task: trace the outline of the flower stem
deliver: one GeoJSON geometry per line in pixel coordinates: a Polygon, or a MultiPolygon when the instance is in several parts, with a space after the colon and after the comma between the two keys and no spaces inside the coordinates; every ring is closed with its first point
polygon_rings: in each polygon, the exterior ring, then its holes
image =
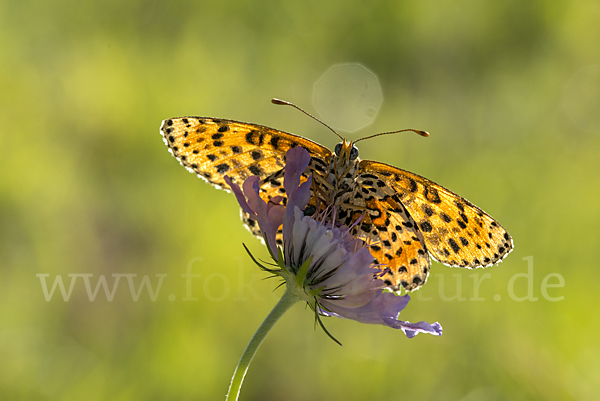
{"type": "Polygon", "coordinates": [[[248,344],[242,355],[234,372],[226,399],[226,401],[233,401],[238,399],[243,381],[249,366],[256,352],[267,334],[284,313],[300,299],[286,289],[285,293],[262,323],[248,344]]]}

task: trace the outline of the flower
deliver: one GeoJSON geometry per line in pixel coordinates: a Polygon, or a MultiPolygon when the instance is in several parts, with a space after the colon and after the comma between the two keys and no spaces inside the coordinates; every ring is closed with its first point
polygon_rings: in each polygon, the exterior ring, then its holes
{"type": "Polygon", "coordinates": [[[386,290],[384,282],[376,276],[380,271],[373,263],[373,257],[365,243],[351,234],[351,227],[339,226],[333,221],[334,207],[330,207],[316,217],[305,216],[303,211],[310,201],[312,176],[302,182],[302,176],[310,161],[310,154],[300,146],[287,151],[284,185],[288,198],[286,206],[282,204],[283,197],[274,197],[267,204],[259,195],[258,176],[249,177],[243,184],[243,191],[226,176],[225,179],[235,194],[242,209],[257,221],[272,256],[280,269],[263,268],[285,279],[288,290],[300,300],[306,301],[316,313],[317,318],[322,327],[319,316],[335,316],[372,324],[380,324],[401,330],[410,338],[421,332],[442,335],[442,326],[438,323],[430,324],[426,322],[412,323],[398,320],[398,315],[406,306],[411,298],[407,295],[399,296],[386,290]],[[277,247],[275,241],[277,230],[283,225],[283,250],[277,247]]]}

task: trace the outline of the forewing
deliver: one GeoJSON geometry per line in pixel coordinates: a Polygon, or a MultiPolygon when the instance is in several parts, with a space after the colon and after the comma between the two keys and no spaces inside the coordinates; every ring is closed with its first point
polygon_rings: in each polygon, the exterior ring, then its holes
{"type": "Polygon", "coordinates": [[[362,160],[359,169],[362,179],[373,180],[375,186],[381,185],[394,191],[417,225],[424,238],[427,249],[432,257],[438,261],[451,266],[474,268],[487,266],[498,263],[513,249],[512,239],[505,229],[489,215],[467,200],[437,184],[421,176],[378,162],[362,160]]]}
{"type": "MultiPolygon", "coordinates": [[[[311,156],[311,162],[304,177],[314,171],[318,173],[326,166],[331,155],[330,150],[305,138],[264,126],[236,121],[206,117],[183,117],[164,120],[161,127],[161,133],[170,151],[185,168],[219,188],[230,190],[224,179],[225,175],[229,176],[234,183],[240,186],[251,175],[259,175],[260,194],[266,202],[275,196],[283,196],[286,201],[283,185],[285,162],[285,153],[291,148],[298,146],[305,147],[311,156]]],[[[242,213],[242,218],[252,233],[260,237],[260,231],[256,222],[248,218],[247,214],[242,213]]]]}
{"type": "MultiPolygon", "coordinates": [[[[261,187],[266,185],[266,180],[272,177],[280,184],[285,166],[285,152],[296,145],[306,148],[312,157],[323,159],[332,154],[328,149],[309,140],[292,134],[259,125],[235,121],[205,117],[182,117],[164,120],[161,127],[161,132],[171,152],[184,167],[217,187],[229,189],[223,178],[227,174],[235,184],[241,185],[249,175],[258,175],[261,179],[261,187]]],[[[280,189],[275,184],[276,192],[280,189]]]]}

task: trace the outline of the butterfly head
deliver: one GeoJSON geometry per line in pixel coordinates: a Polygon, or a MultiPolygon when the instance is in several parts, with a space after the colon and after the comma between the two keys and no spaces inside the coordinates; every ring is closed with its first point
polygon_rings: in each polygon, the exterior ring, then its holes
{"type": "Polygon", "coordinates": [[[344,140],[336,145],[334,149],[335,153],[330,166],[330,182],[335,185],[334,197],[349,190],[356,175],[356,174],[360,160],[358,157],[358,148],[354,146],[353,142],[349,142],[344,139],[344,140]]]}
{"type": "Polygon", "coordinates": [[[334,149],[335,154],[338,159],[351,162],[355,162],[358,158],[359,153],[358,148],[351,142],[347,142],[344,138],[344,140],[336,145],[334,149]]]}

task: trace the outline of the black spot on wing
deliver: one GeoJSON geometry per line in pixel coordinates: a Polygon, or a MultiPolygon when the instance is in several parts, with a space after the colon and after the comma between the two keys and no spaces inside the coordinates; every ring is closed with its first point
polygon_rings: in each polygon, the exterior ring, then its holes
{"type": "Polygon", "coordinates": [[[424,185],[423,195],[424,195],[427,200],[433,203],[437,204],[441,203],[441,200],[439,196],[438,191],[434,188],[427,186],[429,185],[424,185]]]}
{"type": "Polygon", "coordinates": [[[247,143],[249,143],[253,145],[256,145],[256,138],[258,135],[258,131],[256,130],[252,130],[246,134],[245,138],[247,143]]]}
{"type": "Polygon", "coordinates": [[[225,164],[227,163],[223,163],[216,166],[217,172],[220,174],[225,174],[229,169],[229,165],[225,164]]]}
{"type": "Polygon", "coordinates": [[[460,248],[456,242],[453,238],[449,238],[451,239],[448,239],[448,243],[453,251],[456,253],[458,253],[460,250],[460,248]]]}
{"type": "Polygon", "coordinates": [[[408,189],[412,192],[416,192],[418,189],[417,183],[411,178],[409,178],[410,188],[408,189]]]}
{"type": "Polygon", "coordinates": [[[419,228],[420,226],[421,231],[426,232],[431,232],[433,228],[432,227],[430,223],[426,221],[422,221],[424,222],[421,222],[419,228]]]}
{"type": "Polygon", "coordinates": [[[451,218],[446,214],[443,212],[439,214],[441,215],[440,216],[444,222],[449,223],[452,221],[452,218],[451,218]]]}
{"type": "Polygon", "coordinates": [[[271,137],[270,144],[273,148],[277,150],[279,145],[280,137],[275,135],[274,135],[271,137]]]}

